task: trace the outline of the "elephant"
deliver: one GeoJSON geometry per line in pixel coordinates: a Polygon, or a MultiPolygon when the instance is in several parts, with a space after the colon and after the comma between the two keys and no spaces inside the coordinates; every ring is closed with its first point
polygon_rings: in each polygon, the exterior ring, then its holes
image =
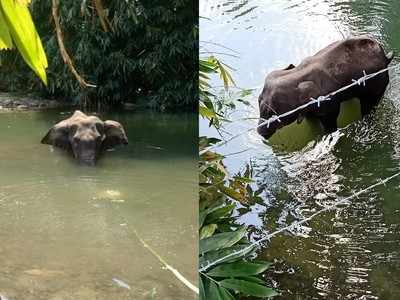
{"type": "Polygon", "coordinates": [[[331,97],[331,100],[308,106],[292,114],[283,117],[267,125],[265,121],[275,115],[281,115],[309,102],[311,98],[316,99],[320,96],[326,95],[352,83],[352,79],[358,79],[364,75],[376,72],[387,67],[393,58],[393,52],[385,53],[383,47],[375,40],[367,36],[357,36],[334,42],[321,50],[314,55],[306,58],[297,66],[290,64],[285,69],[272,71],[266,77],[263,89],[258,99],[260,114],[260,119],[257,130],[260,135],[267,139],[273,135],[276,130],[295,121],[299,121],[304,117],[313,117],[319,120],[325,132],[329,133],[337,130],[337,120],[340,110],[340,103],[354,97],[360,100],[361,113],[363,117],[377,105],[382,97],[389,82],[389,75],[387,70],[362,84],[356,85],[331,97]]]}
{"type": "Polygon", "coordinates": [[[72,152],[73,156],[77,159],[80,164],[94,166],[100,154],[106,150],[112,148],[117,145],[121,144],[128,145],[128,140],[124,128],[120,123],[110,120],[103,121],[95,116],[89,116],[77,109],[72,116],[54,125],[42,139],[41,143],[46,144],[65,149],[72,152]]]}

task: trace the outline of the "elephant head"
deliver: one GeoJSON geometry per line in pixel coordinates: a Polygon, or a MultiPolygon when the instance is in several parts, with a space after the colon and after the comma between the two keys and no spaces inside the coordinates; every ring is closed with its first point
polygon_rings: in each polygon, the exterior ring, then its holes
{"type": "Polygon", "coordinates": [[[75,111],[71,117],[60,122],[53,126],[42,140],[41,143],[50,145],[72,151],[74,156],[80,163],[88,165],[94,165],[96,162],[100,153],[117,145],[122,144],[128,144],[128,140],[124,130],[121,124],[115,121],[108,120],[104,122],[95,116],[88,116],[80,111],[75,111]]]}

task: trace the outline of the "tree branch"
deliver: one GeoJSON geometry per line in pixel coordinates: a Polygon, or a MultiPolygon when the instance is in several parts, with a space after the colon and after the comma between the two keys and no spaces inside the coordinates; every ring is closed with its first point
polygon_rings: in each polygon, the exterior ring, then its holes
{"type": "Polygon", "coordinates": [[[96,85],[93,85],[86,82],[79,74],[75,68],[74,64],[65,47],[63,40],[63,36],[60,24],[59,17],[59,0],[52,0],[52,15],[54,20],[58,44],[61,56],[62,56],[64,62],[68,67],[79,83],[82,88],[92,87],[96,87],[96,85]]]}

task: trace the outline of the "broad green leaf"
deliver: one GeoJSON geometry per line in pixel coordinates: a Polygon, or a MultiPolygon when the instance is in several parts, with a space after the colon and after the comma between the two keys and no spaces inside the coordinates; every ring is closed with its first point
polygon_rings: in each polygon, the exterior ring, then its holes
{"type": "Polygon", "coordinates": [[[218,263],[231,262],[232,262],[244,257],[245,257],[254,251],[256,249],[253,247],[249,247],[248,249],[249,244],[245,244],[241,245],[236,245],[232,247],[227,248],[208,252],[203,255],[199,257],[199,265],[201,269],[210,263],[222,258],[225,258],[218,263]],[[232,256],[233,253],[237,253],[233,255],[232,256]]]}
{"type": "Polygon", "coordinates": [[[267,263],[259,262],[243,262],[239,261],[233,263],[220,265],[206,273],[211,276],[222,277],[234,277],[247,276],[256,275],[261,273],[268,269],[271,264],[266,262],[267,263]]]}
{"type": "Polygon", "coordinates": [[[220,218],[224,217],[231,214],[232,211],[236,206],[232,204],[233,205],[226,205],[222,207],[215,210],[208,215],[206,219],[206,223],[210,223],[215,222],[220,218]]]}
{"type": "Polygon", "coordinates": [[[246,177],[237,176],[233,177],[234,179],[243,183],[251,183],[255,181],[253,180],[252,179],[247,177],[246,177]]]}
{"type": "Polygon", "coordinates": [[[12,0],[0,0],[0,9],[6,22],[13,41],[25,61],[44,83],[47,85],[47,75],[46,77],[47,59],[41,42],[37,33],[28,8],[25,4],[26,0],[22,5],[20,2],[12,0]]]}
{"type": "Polygon", "coordinates": [[[22,5],[28,6],[26,5],[30,4],[31,0],[16,0],[16,2],[22,5]]]}
{"type": "Polygon", "coordinates": [[[220,139],[214,138],[213,137],[209,138],[204,136],[200,136],[202,137],[199,137],[199,148],[201,149],[213,144],[217,143],[221,141],[220,139]]]}
{"type": "Polygon", "coordinates": [[[244,277],[238,277],[235,279],[243,280],[251,282],[260,284],[261,285],[265,285],[265,281],[259,278],[260,277],[252,276],[248,276],[244,277]]]}
{"type": "Polygon", "coordinates": [[[217,228],[218,228],[217,224],[209,224],[203,227],[202,228],[200,232],[200,239],[203,239],[212,236],[217,228]]]}
{"type": "Polygon", "coordinates": [[[241,293],[245,295],[260,297],[272,297],[278,295],[276,291],[271,288],[266,287],[256,283],[243,280],[233,279],[225,279],[221,281],[220,280],[220,285],[228,289],[231,289],[241,293]]]}
{"type": "Polygon", "coordinates": [[[205,295],[205,290],[202,277],[200,274],[199,279],[199,299],[202,300],[206,300],[205,295]]]}
{"type": "Polygon", "coordinates": [[[222,160],[225,157],[215,152],[209,151],[207,151],[201,155],[201,159],[209,162],[222,160]]]}
{"type": "Polygon", "coordinates": [[[228,290],[223,287],[219,287],[219,291],[220,293],[221,299],[226,300],[235,300],[235,297],[233,296],[232,295],[228,290]]]}
{"type": "Polygon", "coordinates": [[[221,298],[218,285],[214,282],[213,281],[209,281],[209,283],[206,295],[206,299],[209,300],[222,300],[222,298],[221,298]]]}
{"type": "Polygon", "coordinates": [[[205,218],[206,218],[207,214],[207,212],[205,211],[201,211],[199,214],[199,228],[201,228],[203,226],[205,218]]]}
{"type": "Polygon", "coordinates": [[[244,200],[245,196],[242,194],[229,187],[225,186],[221,186],[220,188],[222,192],[233,199],[238,200],[236,201],[242,202],[244,200]]]}
{"type": "Polygon", "coordinates": [[[13,48],[13,45],[10,33],[8,27],[8,26],[4,18],[3,14],[0,9],[0,50],[5,49],[9,49],[13,48]]]}
{"type": "Polygon", "coordinates": [[[223,199],[213,199],[210,201],[202,201],[199,205],[199,210],[202,211],[206,211],[207,213],[207,214],[211,212],[220,207],[222,206],[224,202],[223,199]]]}
{"type": "Polygon", "coordinates": [[[214,194],[211,201],[207,200],[208,201],[201,201],[199,205],[199,227],[200,229],[203,225],[204,221],[208,214],[214,211],[220,207],[223,201],[223,199],[219,198],[217,198],[214,194]]]}
{"type": "Polygon", "coordinates": [[[210,251],[217,250],[224,248],[226,248],[232,246],[238,242],[244,237],[246,233],[246,227],[242,227],[237,230],[236,231],[216,234],[208,238],[207,238],[200,240],[199,247],[199,251],[202,255],[203,254],[210,251]]]}
{"type": "Polygon", "coordinates": [[[218,179],[218,181],[220,181],[224,179],[226,175],[226,173],[225,169],[222,168],[222,166],[211,166],[211,165],[204,169],[203,174],[210,178],[211,179],[218,179]]]}

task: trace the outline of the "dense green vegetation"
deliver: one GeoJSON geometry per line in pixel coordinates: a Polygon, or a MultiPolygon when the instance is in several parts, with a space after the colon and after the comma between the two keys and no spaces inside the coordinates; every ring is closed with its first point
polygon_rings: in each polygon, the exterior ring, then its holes
{"type": "MultiPolygon", "coordinates": [[[[274,289],[265,286],[265,281],[258,276],[269,268],[271,263],[263,261],[255,261],[253,253],[256,249],[249,241],[246,227],[238,225],[234,216],[234,211],[238,203],[246,206],[256,202],[259,197],[260,192],[252,188],[251,170],[247,167],[244,172],[231,176],[223,165],[224,156],[207,149],[211,145],[220,142],[219,139],[202,136],[199,142],[200,157],[199,166],[199,183],[200,187],[199,196],[199,234],[200,238],[199,249],[199,278],[200,300],[211,299],[231,300],[238,299],[244,295],[248,295],[261,298],[272,297],[278,294],[274,289]]],[[[214,57],[200,59],[200,105],[199,112],[200,116],[209,120],[209,125],[218,128],[222,127],[225,120],[224,107],[235,105],[216,95],[209,83],[210,76],[217,73],[223,82],[226,90],[234,83],[229,71],[224,64],[214,57]]],[[[247,90],[240,93],[247,93],[247,90]]]]}
{"type": "Polygon", "coordinates": [[[177,109],[196,110],[198,101],[197,97],[198,17],[196,1],[183,0],[167,1],[160,0],[152,1],[78,1],[66,0],[59,3],[58,15],[64,45],[78,74],[88,83],[97,87],[82,86],[71,72],[71,68],[63,61],[55,29],[55,23],[52,7],[56,1],[34,0],[31,5],[32,14],[49,60],[48,78],[48,87],[44,86],[17,57],[17,52],[1,53],[2,66],[0,73],[1,91],[11,91],[36,92],[47,97],[53,97],[91,106],[114,106],[126,102],[163,111],[177,109]]]}

